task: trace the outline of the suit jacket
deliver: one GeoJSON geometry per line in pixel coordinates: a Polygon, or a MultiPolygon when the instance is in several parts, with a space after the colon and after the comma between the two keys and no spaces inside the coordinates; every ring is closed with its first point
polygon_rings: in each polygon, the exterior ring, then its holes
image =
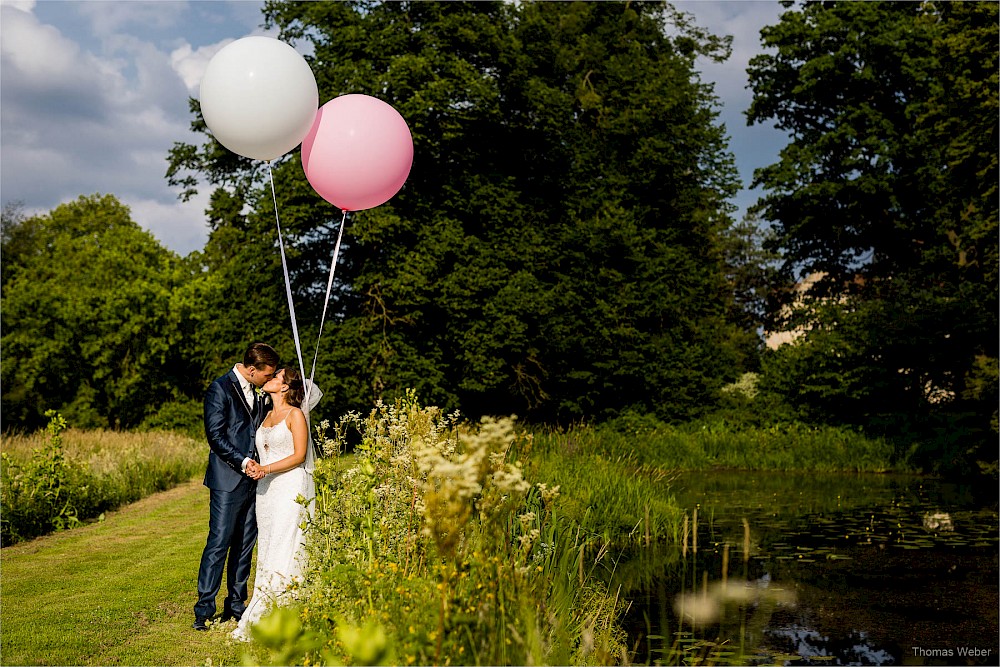
{"type": "Polygon", "coordinates": [[[242,461],[248,457],[256,460],[255,441],[256,431],[271,407],[269,398],[265,395],[259,402],[258,415],[252,415],[252,406],[247,403],[235,371],[231,371],[212,382],[207,391],[204,402],[204,422],[206,435],[210,448],[209,459],[204,484],[211,489],[233,491],[242,479],[247,479],[242,470],[242,461]]]}

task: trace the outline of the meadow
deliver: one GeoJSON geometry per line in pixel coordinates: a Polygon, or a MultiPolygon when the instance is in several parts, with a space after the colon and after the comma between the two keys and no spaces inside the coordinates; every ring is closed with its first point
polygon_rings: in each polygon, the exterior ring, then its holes
{"type": "MultiPolygon", "coordinates": [[[[163,562],[135,577],[134,595],[92,583],[107,575],[108,562],[119,559],[92,541],[101,523],[59,535],[81,535],[92,542],[47,538],[5,550],[4,626],[36,629],[5,636],[4,664],[52,661],[83,664],[191,661],[192,653],[222,665],[242,660],[260,664],[597,664],[632,662],[635,647],[628,645],[622,620],[631,602],[607,584],[622,552],[679,545],[687,540],[689,512],[670,495],[671,480],[681,469],[894,470],[889,445],[838,429],[812,429],[795,425],[758,429],[706,424],[679,427],[650,422],[555,429],[527,429],[508,417],[473,424],[420,403],[412,393],[398,401],[317,425],[317,441],[327,454],[316,463],[316,510],[309,529],[311,570],[307,581],[292,591],[287,606],[266,617],[249,648],[231,644],[224,627],[197,642],[183,641],[177,651],[167,647],[185,635],[206,514],[197,479],[204,467],[205,444],[199,440],[169,432],[126,433],[72,430],[55,414],[45,433],[3,438],[5,543],[81,524],[121,505],[182,482],[186,511],[171,514],[185,538],[156,556],[163,562]],[[120,599],[137,604],[134,636],[120,637],[117,645],[88,653],[74,635],[94,636],[91,608],[112,610],[120,599]],[[59,562],[73,558],[73,549],[93,551],[94,558],[79,558],[71,576],[54,589],[18,550],[35,546],[40,555],[59,545],[59,562]],[[55,599],[41,618],[33,607],[10,606],[7,595],[21,590],[40,601],[79,588],[64,613],[55,599]],[[37,632],[48,622],[59,632],[37,632]]],[[[124,512],[136,524],[129,532],[162,534],[162,517],[124,512]]],[[[138,559],[151,544],[143,542],[121,557],[138,559]]]]}
{"type": "Polygon", "coordinates": [[[167,431],[131,432],[73,429],[57,414],[51,413],[47,429],[33,434],[9,434],[3,436],[0,457],[0,538],[5,546],[54,531],[75,527],[88,520],[101,518],[104,513],[189,480],[204,470],[206,454],[204,441],[189,436],[167,431]]]}

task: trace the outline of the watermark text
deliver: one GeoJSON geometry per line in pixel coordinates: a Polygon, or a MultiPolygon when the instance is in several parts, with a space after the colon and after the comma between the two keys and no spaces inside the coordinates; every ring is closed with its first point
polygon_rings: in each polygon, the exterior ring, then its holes
{"type": "Polygon", "coordinates": [[[971,658],[988,658],[996,655],[995,649],[966,646],[962,646],[951,648],[927,648],[915,646],[911,646],[914,657],[925,658],[952,658],[956,657],[971,658]]]}

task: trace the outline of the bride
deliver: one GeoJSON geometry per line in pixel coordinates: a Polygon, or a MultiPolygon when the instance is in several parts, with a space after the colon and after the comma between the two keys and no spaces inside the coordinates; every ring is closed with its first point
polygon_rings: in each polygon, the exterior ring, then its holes
{"type": "Polygon", "coordinates": [[[270,608],[284,597],[290,584],[301,577],[306,564],[305,542],[303,527],[311,511],[315,490],[312,474],[313,458],[308,435],[308,423],[301,405],[306,398],[306,386],[310,388],[306,410],[315,406],[322,393],[313,384],[304,382],[297,370],[286,368],[261,387],[273,400],[273,408],[256,433],[256,447],[261,462],[251,470],[248,465],[248,473],[258,479],[256,494],[256,512],[258,528],[257,561],[253,597],[232,635],[245,642],[251,640],[250,629],[270,608]],[[295,501],[300,495],[311,502],[306,507],[295,501]]]}

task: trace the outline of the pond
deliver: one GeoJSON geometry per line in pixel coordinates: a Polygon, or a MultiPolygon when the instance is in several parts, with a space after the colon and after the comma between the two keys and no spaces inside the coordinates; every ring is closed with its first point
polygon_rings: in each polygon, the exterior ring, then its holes
{"type": "Polygon", "coordinates": [[[644,549],[608,563],[609,583],[631,602],[625,621],[636,664],[859,664],[1000,665],[998,578],[998,490],[995,484],[979,487],[914,476],[880,475],[759,473],[741,471],[685,473],[672,480],[669,491],[687,512],[682,547],[644,549]]]}

